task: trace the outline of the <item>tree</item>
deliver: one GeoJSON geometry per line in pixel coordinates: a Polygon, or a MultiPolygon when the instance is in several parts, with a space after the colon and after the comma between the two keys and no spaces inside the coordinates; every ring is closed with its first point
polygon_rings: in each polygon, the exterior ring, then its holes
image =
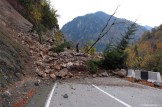
{"type": "Polygon", "coordinates": [[[107,48],[106,49],[104,52],[104,58],[102,62],[102,66],[107,69],[125,68],[126,66],[127,52],[125,50],[129,43],[129,39],[130,41],[132,34],[133,36],[136,30],[137,30],[137,26],[135,22],[133,23],[129,26],[127,31],[126,31],[124,35],[122,33],[122,38],[119,43],[115,46],[111,45],[114,47],[110,48],[111,47],[107,48]]]}
{"type": "Polygon", "coordinates": [[[161,72],[162,70],[162,39],[162,35],[161,26],[160,26],[156,28],[151,29],[153,30],[151,31],[145,32],[142,36],[142,38],[134,45],[127,48],[128,55],[127,62],[127,66],[134,68],[150,70],[161,72]],[[136,48],[133,47],[136,46],[136,48]]]}
{"type": "Polygon", "coordinates": [[[42,6],[42,14],[43,12],[42,18],[42,22],[41,23],[46,27],[49,29],[50,29],[54,28],[59,29],[59,27],[57,19],[58,15],[56,13],[57,11],[53,9],[51,9],[48,3],[44,3],[42,6]]]}
{"type": "Polygon", "coordinates": [[[119,44],[118,44],[116,48],[119,52],[123,52],[125,50],[129,43],[129,40],[133,38],[131,36],[135,34],[135,31],[137,31],[137,24],[135,22],[133,23],[129,26],[128,26],[127,30],[128,29],[123,36],[123,34],[120,35],[122,35],[122,39],[119,44]]]}
{"type": "Polygon", "coordinates": [[[27,12],[25,16],[28,19],[34,24],[34,30],[40,31],[38,30],[43,30],[43,27],[48,29],[51,30],[53,28],[59,29],[58,21],[57,19],[58,15],[56,13],[57,11],[55,9],[51,8],[50,3],[46,0],[18,0],[19,3],[24,6],[27,12]]]}

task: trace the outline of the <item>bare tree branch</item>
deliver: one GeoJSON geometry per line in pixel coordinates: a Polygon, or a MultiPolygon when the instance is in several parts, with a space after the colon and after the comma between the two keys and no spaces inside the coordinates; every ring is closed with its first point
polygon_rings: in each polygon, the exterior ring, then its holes
{"type": "Polygon", "coordinates": [[[88,53],[94,46],[100,40],[111,30],[112,26],[116,25],[116,24],[120,24],[121,22],[116,23],[116,19],[113,21],[113,23],[110,25],[109,29],[107,31],[105,31],[106,29],[107,28],[112,18],[116,14],[117,10],[118,10],[119,6],[117,6],[117,8],[115,10],[114,13],[109,18],[106,24],[101,31],[98,37],[94,43],[92,44],[88,50],[83,54],[88,53]],[[105,32],[104,31],[105,31],[105,32]]]}
{"type": "Polygon", "coordinates": [[[109,23],[111,19],[116,13],[119,7],[118,5],[114,12],[109,18],[105,26],[104,27],[101,31],[100,35],[98,36],[102,35],[102,34],[105,30],[109,24],[109,23]]]}

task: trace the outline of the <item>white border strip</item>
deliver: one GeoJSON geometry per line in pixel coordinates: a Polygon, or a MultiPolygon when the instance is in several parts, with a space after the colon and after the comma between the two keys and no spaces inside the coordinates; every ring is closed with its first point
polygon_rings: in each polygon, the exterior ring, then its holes
{"type": "Polygon", "coordinates": [[[55,83],[49,95],[47,101],[46,99],[46,103],[44,107],[49,107],[51,100],[52,97],[55,89],[57,85],[57,83],[55,83]]]}
{"type": "Polygon", "coordinates": [[[100,91],[112,98],[122,104],[127,107],[133,107],[131,106],[128,104],[127,104],[124,102],[115,97],[108,93],[103,90],[95,85],[92,84],[92,86],[93,86],[100,91]]]}

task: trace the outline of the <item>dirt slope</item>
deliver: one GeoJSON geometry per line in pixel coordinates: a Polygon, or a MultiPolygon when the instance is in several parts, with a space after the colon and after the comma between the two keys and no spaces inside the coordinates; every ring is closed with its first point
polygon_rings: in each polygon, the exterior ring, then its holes
{"type": "Polygon", "coordinates": [[[23,17],[9,4],[7,0],[0,0],[0,23],[4,25],[5,26],[7,26],[16,30],[21,31],[28,31],[32,28],[32,24],[23,17]]]}
{"type": "Polygon", "coordinates": [[[32,27],[32,24],[19,14],[6,0],[0,0],[0,91],[4,88],[6,88],[9,84],[13,84],[21,78],[26,74],[26,70],[25,67],[27,64],[29,60],[29,54],[25,48],[18,43],[18,42],[22,40],[18,40],[17,38],[18,34],[21,30],[21,32],[25,32],[29,31],[32,27]],[[16,41],[17,39],[17,42],[16,41]]]}

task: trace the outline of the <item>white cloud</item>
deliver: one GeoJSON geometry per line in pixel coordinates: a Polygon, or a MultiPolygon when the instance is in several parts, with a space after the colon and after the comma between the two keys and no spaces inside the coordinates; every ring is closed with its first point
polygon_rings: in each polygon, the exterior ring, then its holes
{"type": "Polygon", "coordinates": [[[59,22],[60,27],[61,27],[66,23],[70,21],[76,17],[79,16],[85,15],[85,14],[94,12],[99,11],[103,11],[107,13],[108,14],[112,14],[118,5],[120,5],[120,9],[119,7],[117,14],[115,16],[119,17],[120,18],[125,18],[134,21],[137,19],[139,23],[143,25],[156,26],[162,24],[162,16],[161,12],[162,8],[161,3],[162,5],[162,0],[51,0],[51,4],[58,10],[58,14],[60,15],[59,22]]]}

